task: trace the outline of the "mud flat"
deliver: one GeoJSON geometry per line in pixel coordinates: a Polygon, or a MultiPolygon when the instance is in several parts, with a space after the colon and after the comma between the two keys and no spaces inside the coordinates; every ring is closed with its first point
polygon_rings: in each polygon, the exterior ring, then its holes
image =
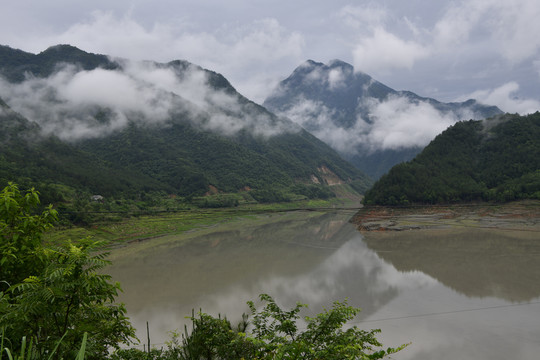
{"type": "Polygon", "coordinates": [[[359,231],[366,232],[376,232],[399,231],[429,229],[468,228],[491,229],[523,231],[536,233],[540,232],[540,201],[534,200],[525,200],[504,204],[491,204],[487,203],[475,204],[465,204],[442,206],[383,207],[371,206],[362,208],[350,221],[357,226],[359,231]]]}

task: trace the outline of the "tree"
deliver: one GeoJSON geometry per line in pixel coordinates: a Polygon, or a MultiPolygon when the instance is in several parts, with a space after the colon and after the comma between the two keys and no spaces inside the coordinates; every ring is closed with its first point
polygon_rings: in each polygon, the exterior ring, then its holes
{"type": "Polygon", "coordinates": [[[298,324],[300,309],[307,306],[299,303],[289,311],[283,311],[269,295],[263,294],[259,298],[267,304],[259,312],[252,302],[248,302],[253,318],[253,336],[257,343],[261,345],[258,356],[265,359],[380,359],[389,354],[395,353],[407,345],[403,345],[395,349],[393,348],[374,350],[382,346],[374,336],[381,330],[363,330],[355,326],[344,329],[347,322],[353,319],[359,313],[360,309],[349,306],[346,300],[342,302],[334,302],[332,309],[323,312],[314,317],[305,317],[306,330],[300,331],[298,324]]]}
{"type": "Polygon", "coordinates": [[[86,358],[103,358],[110,347],[118,347],[120,342],[129,342],[134,336],[134,330],[127,319],[125,306],[113,303],[120,289],[119,283],[110,283],[110,277],[97,272],[109,263],[103,258],[107,255],[94,252],[101,244],[85,239],[76,244],[69,243],[59,246],[43,246],[41,239],[43,231],[51,227],[56,215],[53,209],[49,207],[40,214],[32,215],[32,211],[39,203],[38,193],[33,189],[22,196],[16,185],[11,184],[0,193],[0,226],[2,258],[1,282],[8,288],[0,293],[0,325],[7,340],[15,345],[25,336],[32,339],[39,354],[51,353],[58,342],[62,339],[60,346],[54,355],[59,357],[74,358],[84,333],[88,333],[88,341],[86,347],[86,358]]]}
{"type": "Polygon", "coordinates": [[[21,281],[34,272],[43,268],[44,262],[37,250],[41,248],[42,233],[52,226],[52,222],[57,219],[57,212],[50,206],[40,213],[36,213],[36,209],[40,204],[38,192],[32,188],[23,195],[16,184],[11,183],[0,192],[0,251],[1,255],[0,262],[0,291],[6,289],[10,286],[21,281]]]}
{"type": "MultiPolygon", "coordinates": [[[[192,316],[193,330],[183,336],[177,357],[181,359],[266,359],[270,360],[279,359],[330,359],[334,360],[349,359],[379,359],[403,349],[406,345],[395,348],[382,349],[375,335],[381,330],[362,330],[355,326],[345,328],[347,322],[353,319],[360,310],[348,305],[346,301],[334,303],[332,309],[323,312],[312,318],[305,316],[306,329],[302,331],[299,326],[300,310],[307,305],[299,303],[289,311],[282,310],[270,295],[262,294],[259,298],[267,304],[259,311],[252,301],[248,302],[252,318],[250,324],[244,316],[242,323],[235,329],[226,318],[216,318],[201,312],[196,316],[192,316]],[[245,332],[249,325],[252,329],[250,333],[245,332]]],[[[174,348],[169,348],[169,354],[162,357],[168,359],[174,348]]]]}

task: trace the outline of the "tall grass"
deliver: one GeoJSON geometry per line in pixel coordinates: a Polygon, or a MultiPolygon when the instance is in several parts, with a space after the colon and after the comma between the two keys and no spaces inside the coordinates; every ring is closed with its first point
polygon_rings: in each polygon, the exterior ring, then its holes
{"type": "MultiPolygon", "coordinates": [[[[28,343],[26,336],[22,336],[19,354],[14,351],[13,352],[14,344],[4,346],[6,340],[11,343],[8,338],[7,340],[5,337],[3,328],[0,343],[0,360],[4,360],[4,355],[7,356],[7,360],[38,360],[42,358],[34,345],[34,339],[31,339],[28,343]]],[[[74,360],[84,360],[87,338],[87,334],[85,331],[82,341],[81,346],[74,360]]],[[[52,352],[48,355],[47,360],[52,360],[55,356],[56,352],[64,337],[68,333],[66,333],[56,344],[52,352]]]]}

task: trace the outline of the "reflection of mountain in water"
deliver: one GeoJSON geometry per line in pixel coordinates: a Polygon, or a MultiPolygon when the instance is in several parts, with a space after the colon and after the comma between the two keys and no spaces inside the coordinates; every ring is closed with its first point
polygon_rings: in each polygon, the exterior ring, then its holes
{"type": "Polygon", "coordinates": [[[234,230],[234,234],[226,232],[215,232],[197,240],[199,244],[211,242],[220,244],[220,254],[241,254],[236,264],[228,263],[226,272],[240,264],[244,265],[242,276],[235,277],[232,283],[223,284],[211,300],[201,304],[203,308],[224,309],[225,304],[238,304],[238,299],[254,299],[261,292],[270,294],[286,307],[292,307],[298,301],[308,303],[310,312],[315,313],[337,301],[348,299],[350,304],[362,308],[362,317],[366,317],[396,297],[401,289],[422,286],[436,282],[420,272],[401,274],[392,266],[385,263],[363,243],[361,234],[340,215],[326,213],[303,218],[284,219],[278,222],[234,230]]]}
{"type": "Polygon", "coordinates": [[[115,259],[108,271],[116,281],[120,281],[124,290],[120,300],[126,303],[129,315],[137,328],[144,328],[145,322],[149,320],[154,333],[165,333],[182,325],[193,307],[213,314],[222,313],[234,320],[247,310],[246,301],[256,299],[260,293],[268,293],[285,308],[290,308],[298,301],[309,304],[306,315],[312,315],[332,306],[332,302],[347,299],[351,305],[362,308],[361,317],[368,316],[385,304],[396,298],[400,290],[435,283],[433,279],[419,272],[401,274],[392,266],[384,262],[363,243],[361,235],[348,220],[351,214],[305,213],[277,215],[229,224],[224,224],[192,234],[187,238],[158,239],[119,250],[114,254],[115,259]]]}
{"type": "Polygon", "coordinates": [[[445,285],[469,297],[496,297],[515,302],[529,301],[540,296],[540,245],[535,233],[480,229],[460,229],[462,230],[418,231],[365,235],[365,241],[368,247],[376,251],[378,255],[401,271],[419,270],[437,279],[445,285]]]}

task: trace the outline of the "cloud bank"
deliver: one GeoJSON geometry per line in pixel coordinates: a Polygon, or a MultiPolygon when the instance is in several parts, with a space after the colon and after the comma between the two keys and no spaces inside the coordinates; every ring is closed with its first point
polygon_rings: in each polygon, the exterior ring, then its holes
{"type": "Polygon", "coordinates": [[[479,102],[487,104],[499,104],[500,108],[506,112],[524,114],[530,114],[540,110],[540,100],[526,99],[521,99],[515,95],[519,88],[519,84],[516,82],[510,82],[494,89],[484,90],[479,90],[467,96],[467,98],[476,98],[479,102]]]}
{"type": "Polygon", "coordinates": [[[199,128],[217,132],[223,135],[233,135],[242,130],[247,130],[258,136],[271,136],[287,131],[298,131],[293,125],[283,121],[278,121],[269,114],[262,112],[253,104],[242,101],[236,94],[213,88],[209,84],[208,72],[190,64],[186,70],[146,62],[135,62],[119,59],[122,68],[115,70],[97,69],[86,71],[71,65],[60,65],[55,73],[47,78],[28,77],[23,83],[13,84],[0,78],[0,95],[13,109],[29,119],[39,124],[45,134],[53,134],[64,140],[74,141],[80,139],[104,136],[123,128],[130,122],[148,125],[165,126],[172,116],[182,116],[199,128]]]}
{"type": "Polygon", "coordinates": [[[446,113],[439,111],[427,102],[419,101],[412,101],[407,97],[395,95],[381,101],[374,98],[368,98],[360,105],[368,115],[357,115],[356,121],[350,126],[337,125],[335,119],[340,117],[340,113],[325,106],[322,102],[302,99],[288,110],[282,114],[310,131],[319,138],[341,153],[354,154],[360,151],[374,152],[380,150],[409,148],[426,146],[434,137],[459,120],[475,118],[475,114],[471,112],[457,114],[452,112],[446,113]]]}
{"type": "Polygon", "coordinates": [[[115,56],[119,56],[135,60],[155,60],[164,62],[179,59],[184,59],[223,74],[229,78],[233,75],[235,85],[244,94],[252,99],[261,101],[276,83],[282,74],[277,68],[284,60],[299,63],[302,59],[302,51],[305,46],[304,38],[300,33],[286,30],[275,18],[263,18],[237,26],[225,24],[211,31],[194,29],[190,22],[186,20],[173,24],[166,22],[157,22],[150,26],[144,26],[128,13],[120,17],[109,11],[94,11],[88,18],[69,27],[63,33],[50,36],[45,46],[61,43],[73,44],[83,49],[115,56]],[[260,71],[264,67],[265,72],[260,71]]]}

